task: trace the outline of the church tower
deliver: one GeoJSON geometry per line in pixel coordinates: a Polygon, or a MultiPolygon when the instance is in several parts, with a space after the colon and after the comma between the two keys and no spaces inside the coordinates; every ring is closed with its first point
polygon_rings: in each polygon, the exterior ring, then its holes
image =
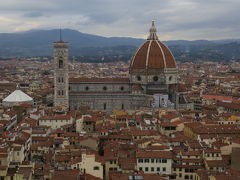
{"type": "Polygon", "coordinates": [[[68,50],[69,44],[63,41],[62,42],[61,31],[60,29],[60,39],[58,42],[54,42],[53,44],[54,48],[53,57],[54,55],[54,106],[63,105],[65,105],[68,109],[69,105],[69,88],[68,65],[68,50]]]}

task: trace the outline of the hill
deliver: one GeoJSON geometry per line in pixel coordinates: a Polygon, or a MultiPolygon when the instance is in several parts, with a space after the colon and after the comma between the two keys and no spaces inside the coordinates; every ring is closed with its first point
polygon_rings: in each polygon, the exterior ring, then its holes
{"type": "MultiPolygon", "coordinates": [[[[118,56],[120,55],[129,58],[144,41],[144,39],[140,39],[123,37],[104,37],[90,34],[82,33],[78,31],[69,29],[63,29],[62,32],[64,41],[70,42],[70,56],[118,56]]],[[[17,57],[40,56],[52,56],[52,42],[59,40],[59,29],[54,29],[52,30],[34,30],[18,33],[0,33],[0,57],[17,57]]],[[[230,59],[239,60],[240,58],[240,39],[231,39],[227,40],[222,40],[214,41],[202,40],[188,41],[184,40],[168,41],[164,42],[170,47],[177,60],[192,61],[199,59],[214,60],[220,61],[225,60],[232,60],[230,59]]]]}

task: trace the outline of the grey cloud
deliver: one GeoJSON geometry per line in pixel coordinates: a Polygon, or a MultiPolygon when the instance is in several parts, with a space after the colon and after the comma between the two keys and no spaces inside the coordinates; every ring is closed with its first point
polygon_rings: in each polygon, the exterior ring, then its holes
{"type": "Polygon", "coordinates": [[[29,12],[22,15],[24,17],[34,18],[44,16],[44,14],[40,12],[29,12]]]}
{"type": "MultiPolygon", "coordinates": [[[[240,26],[239,20],[240,16],[238,9],[240,6],[240,1],[238,0],[165,0],[76,0],[16,0],[0,2],[0,16],[11,18],[17,21],[22,21],[29,25],[25,29],[30,28],[29,22],[35,24],[35,28],[53,28],[60,25],[64,26],[85,32],[108,36],[133,36],[142,37],[147,35],[151,20],[155,18],[159,33],[167,36],[173,39],[192,38],[198,39],[200,36],[204,38],[219,38],[224,37],[229,32],[237,38],[239,38],[238,30],[240,26]],[[219,33],[214,33],[214,30],[219,33]],[[33,19],[35,22],[31,22],[33,19]]],[[[6,24],[0,22],[0,29],[7,29],[6,24]]],[[[13,23],[8,27],[14,27],[13,23]]]]}

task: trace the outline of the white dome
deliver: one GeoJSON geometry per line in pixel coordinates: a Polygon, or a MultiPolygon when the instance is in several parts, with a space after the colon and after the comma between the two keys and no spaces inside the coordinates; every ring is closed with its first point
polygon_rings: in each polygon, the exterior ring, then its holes
{"type": "Polygon", "coordinates": [[[5,102],[21,103],[22,101],[22,103],[26,102],[33,101],[33,98],[32,98],[20,90],[16,90],[13,92],[2,101],[5,102]]]}

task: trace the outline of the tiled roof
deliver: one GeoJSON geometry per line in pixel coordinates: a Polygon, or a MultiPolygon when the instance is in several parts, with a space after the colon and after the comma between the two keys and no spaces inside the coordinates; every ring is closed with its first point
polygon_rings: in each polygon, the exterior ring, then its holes
{"type": "Polygon", "coordinates": [[[138,151],[136,154],[136,158],[161,158],[172,159],[172,153],[169,151],[138,151]]]}
{"type": "Polygon", "coordinates": [[[132,69],[158,69],[171,68],[175,68],[177,67],[176,62],[170,50],[161,42],[157,40],[149,40],[151,41],[147,41],[142,45],[140,47],[134,56],[133,56],[130,67],[132,69]]]}

